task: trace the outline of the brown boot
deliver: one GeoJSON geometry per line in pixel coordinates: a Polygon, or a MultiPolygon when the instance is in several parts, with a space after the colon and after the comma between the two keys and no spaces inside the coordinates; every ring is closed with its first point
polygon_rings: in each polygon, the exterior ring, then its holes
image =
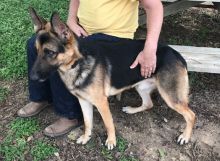
{"type": "Polygon", "coordinates": [[[17,115],[21,117],[30,117],[38,114],[39,113],[50,104],[46,103],[48,102],[31,102],[29,103],[25,106],[24,107],[17,111],[17,115]]]}
{"type": "Polygon", "coordinates": [[[80,126],[83,124],[82,121],[76,120],[78,119],[73,119],[71,120],[67,118],[62,117],[59,119],[51,125],[45,128],[46,129],[42,132],[47,136],[52,137],[56,137],[61,136],[71,131],[71,130],[80,126]]]}

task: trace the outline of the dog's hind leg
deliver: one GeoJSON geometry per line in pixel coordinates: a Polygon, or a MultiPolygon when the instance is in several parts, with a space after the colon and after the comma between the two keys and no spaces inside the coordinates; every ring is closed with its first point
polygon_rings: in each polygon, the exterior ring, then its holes
{"type": "Polygon", "coordinates": [[[186,69],[181,68],[177,71],[179,72],[169,73],[164,73],[160,75],[158,75],[158,80],[157,84],[158,90],[162,97],[165,101],[169,107],[176,111],[183,116],[186,122],[186,127],[183,133],[178,137],[177,142],[177,143],[181,145],[187,143],[188,143],[189,140],[191,136],[195,120],[195,115],[193,111],[189,108],[188,103],[188,77],[186,69]]]}
{"type": "Polygon", "coordinates": [[[145,110],[151,109],[153,106],[153,102],[152,102],[150,94],[151,94],[152,90],[156,88],[156,85],[151,81],[150,83],[147,79],[143,81],[135,87],[135,88],[140,96],[142,100],[142,105],[139,107],[134,107],[126,106],[128,107],[123,107],[122,111],[129,114],[133,114],[139,112],[141,112],[145,110]]]}

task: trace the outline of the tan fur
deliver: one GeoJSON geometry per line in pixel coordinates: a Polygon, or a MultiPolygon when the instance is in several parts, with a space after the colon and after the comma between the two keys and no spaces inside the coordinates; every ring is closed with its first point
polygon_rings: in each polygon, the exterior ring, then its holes
{"type": "Polygon", "coordinates": [[[45,31],[48,32],[51,30],[51,26],[50,22],[47,22],[44,28],[45,31]]]}
{"type": "Polygon", "coordinates": [[[179,92],[177,92],[179,96],[177,97],[180,97],[184,102],[188,104],[188,100],[189,88],[189,84],[188,86],[189,82],[188,79],[187,70],[185,68],[181,68],[179,71],[179,75],[181,76],[178,77],[179,81],[178,82],[180,83],[178,88],[177,91],[179,92]]]}

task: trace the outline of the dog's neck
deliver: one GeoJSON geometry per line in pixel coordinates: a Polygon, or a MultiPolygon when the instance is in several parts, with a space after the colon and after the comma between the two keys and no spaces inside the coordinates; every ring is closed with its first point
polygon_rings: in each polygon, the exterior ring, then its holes
{"type": "Polygon", "coordinates": [[[85,56],[87,57],[83,57],[74,62],[74,64],[68,70],[64,70],[61,68],[58,69],[60,76],[64,83],[70,91],[72,91],[76,89],[76,88],[80,88],[86,85],[86,81],[87,83],[90,78],[90,75],[93,71],[96,66],[96,61],[93,57],[89,56],[85,56]]]}
{"type": "Polygon", "coordinates": [[[74,57],[70,60],[72,61],[67,62],[69,63],[61,64],[58,69],[58,70],[62,72],[63,73],[68,71],[76,67],[77,66],[78,66],[80,59],[83,59],[81,58],[74,58],[74,57]]]}

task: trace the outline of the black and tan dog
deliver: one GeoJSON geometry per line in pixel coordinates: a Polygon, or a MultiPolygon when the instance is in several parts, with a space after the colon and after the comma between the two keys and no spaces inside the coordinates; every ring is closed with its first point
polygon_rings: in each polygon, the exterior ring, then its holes
{"type": "Polygon", "coordinates": [[[53,70],[58,70],[61,78],[70,92],[78,98],[83,112],[85,128],[85,133],[76,142],[80,144],[84,144],[88,142],[91,136],[93,121],[93,105],[96,106],[104,122],[108,136],[106,143],[108,149],[112,149],[116,144],[115,129],[107,98],[112,95],[115,95],[127,89],[134,87],[140,95],[143,101],[142,105],[136,108],[128,107],[122,109],[127,113],[135,113],[154,107],[149,94],[156,88],[169,107],[181,114],[186,119],[186,127],[183,133],[178,137],[177,142],[182,145],[189,141],[194,123],[195,115],[188,107],[188,92],[189,88],[187,70],[185,61],[178,52],[167,46],[158,46],[157,55],[157,68],[155,73],[151,78],[145,79],[140,76],[140,68],[130,69],[129,67],[137,55],[144,48],[144,41],[130,40],[125,40],[121,42],[111,43],[98,41],[96,42],[84,41],[79,42],[67,25],[61,21],[57,13],[53,14],[50,22],[47,22],[36,14],[35,10],[29,9],[37,36],[36,42],[36,46],[38,53],[37,59],[32,69],[31,78],[37,81],[44,81],[53,70]],[[120,48],[120,52],[113,53],[104,51],[108,50],[112,50],[115,46],[120,48]],[[122,51],[130,51],[125,53],[122,51]]]}

